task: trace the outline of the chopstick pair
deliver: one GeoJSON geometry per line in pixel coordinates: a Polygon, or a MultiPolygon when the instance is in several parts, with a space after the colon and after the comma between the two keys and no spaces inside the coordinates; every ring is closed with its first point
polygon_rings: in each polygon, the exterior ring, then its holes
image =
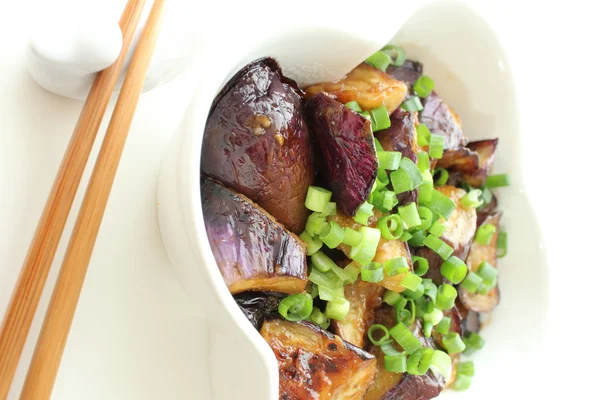
{"type": "MultiPolygon", "coordinates": [[[[22,400],[44,400],[50,397],[88,266],[128,133],[139,98],[150,61],[157,41],[165,0],[155,0],[129,67],[82,203],[58,277],[21,395],[22,400]]],[[[2,324],[0,332],[0,399],[6,399],[53,259],[86,164],[102,120],[136,30],[146,0],[129,0],[119,21],[123,36],[123,44],[120,55],[113,65],[98,73],[83,108],[43,211],[2,324]]]]}

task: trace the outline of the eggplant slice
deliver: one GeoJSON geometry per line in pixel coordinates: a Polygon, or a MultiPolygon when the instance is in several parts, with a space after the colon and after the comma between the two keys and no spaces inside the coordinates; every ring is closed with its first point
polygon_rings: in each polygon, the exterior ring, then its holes
{"type": "Polygon", "coordinates": [[[358,207],[367,200],[377,176],[378,164],[373,136],[371,132],[370,122],[357,113],[323,93],[319,93],[306,104],[306,112],[310,127],[317,142],[321,157],[324,161],[323,172],[339,208],[348,215],[354,215],[358,207]]]}
{"type": "Polygon", "coordinates": [[[305,99],[310,99],[316,96],[318,93],[325,92],[342,103],[346,103],[352,101],[357,101],[363,110],[370,110],[381,106],[385,106],[389,114],[398,108],[405,98],[407,91],[407,86],[402,82],[393,78],[380,70],[365,63],[361,63],[341,80],[333,82],[327,82],[311,86],[306,89],[305,99]]]}
{"type": "Polygon", "coordinates": [[[428,97],[422,100],[423,109],[420,113],[420,122],[426,125],[433,134],[441,134],[444,138],[444,150],[456,150],[462,147],[465,143],[465,139],[463,135],[461,123],[459,116],[447,105],[434,90],[428,97]]]}
{"type": "Polygon", "coordinates": [[[495,151],[498,143],[498,139],[476,141],[468,143],[466,147],[461,147],[455,150],[451,150],[445,151],[442,159],[438,162],[437,166],[456,172],[460,172],[460,180],[472,186],[479,187],[483,186],[492,168],[495,157],[495,151]]]}
{"type": "Polygon", "coordinates": [[[284,400],[302,400],[309,399],[332,400],[362,400],[365,392],[372,382],[376,371],[376,359],[370,354],[309,322],[295,322],[273,319],[264,322],[260,333],[274,351],[279,367],[279,399],[284,400]]]}
{"type": "Polygon", "coordinates": [[[214,257],[230,292],[234,294],[246,291],[274,291],[286,293],[301,293],[307,284],[307,269],[305,245],[298,237],[284,228],[265,211],[247,198],[228,189],[213,180],[204,178],[201,184],[201,193],[203,213],[208,237],[214,257]]]}
{"type": "Polygon", "coordinates": [[[422,150],[417,143],[417,138],[416,127],[418,124],[418,117],[417,113],[412,113],[400,108],[399,108],[390,115],[390,120],[391,124],[389,128],[377,132],[375,136],[385,151],[396,151],[402,153],[402,157],[411,159],[415,164],[417,161],[417,153],[422,150]]]}
{"type": "Polygon", "coordinates": [[[231,79],[213,102],[206,125],[203,143],[201,166],[202,172],[256,202],[291,231],[299,234],[304,228],[308,212],[304,205],[307,189],[314,181],[314,159],[310,135],[302,111],[303,100],[300,91],[294,82],[284,77],[277,62],[271,58],[262,58],[247,65],[231,79]]]}
{"type": "Polygon", "coordinates": [[[344,321],[332,320],[332,328],[334,332],[346,341],[360,348],[364,348],[365,342],[365,336],[368,329],[373,323],[375,316],[375,310],[381,306],[384,289],[382,286],[372,283],[358,280],[352,284],[345,286],[345,298],[350,302],[350,309],[344,321]]]}
{"type": "Polygon", "coordinates": [[[400,67],[391,65],[386,69],[386,73],[396,79],[404,82],[407,86],[411,87],[422,74],[423,72],[423,66],[420,62],[408,60],[406,60],[400,67]]]}
{"type": "MultiPolygon", "coordinates": [[[[469,271],[477,271],[482,263],[485,261],[495,268],[497,267],[496,247],[498,234],[500,229],[499,225],[502,214],[498,212],[486,218],[482,223],[496,226],[496,231],[492,237],[491,242],[487,245],[483,245],[473,241],[469,255],[466,261],[469,271]]],[[[500,296],[498,287],[497,285],[485,295],[476,293],[472,294],[460,287],[459,292],[460,299],[465,308],[480,313],[487,313],[492,311],[498,305],[500,296]]]]}
{"type": "Polygon", "coordinates": [[[234,299],[246,317],[258,331],[260,330],[265,318],[276,314],[277,312],[279,303],[284,296],[286,295],[278,293],[246,292],[234,295],[234,299]]]}

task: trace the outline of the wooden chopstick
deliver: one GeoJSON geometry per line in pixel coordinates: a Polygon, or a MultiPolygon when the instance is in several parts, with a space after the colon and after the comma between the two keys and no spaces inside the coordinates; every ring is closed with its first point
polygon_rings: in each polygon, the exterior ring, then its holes
{"type": "Polygon", "coordinates": [[[123,33],[123,45],[120,55],[113,65],[98,74],[84,105],[61,164],[37,227],[1,327],[0,332],[0,400],[7,397],[31,324],[71,207],[100,125],[127,54],[146,0],[129,0],[120,19],[120,26],[123,33]]]}
{"type": "Polygon", "coordinates": [[[30,400],[44,400],[50,397],[88,266],[114,179],[143,85],[146,73],[157,41],[165,0],[155,0],[136,49],[109,125],[84,198],[58,278],[21,395],[21,399],[30,400]]]}

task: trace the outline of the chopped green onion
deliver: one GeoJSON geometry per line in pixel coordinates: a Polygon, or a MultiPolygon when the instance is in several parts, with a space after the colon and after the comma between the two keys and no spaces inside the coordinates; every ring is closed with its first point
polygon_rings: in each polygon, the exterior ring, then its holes
{"type": "Polygon", "coordinates": [[[350,258],[362,266],[367,265],[373,260],[380,240],[381,231],[377,229],[364,226],[358,231],[364,236],[361,242],[358,246],[351,248],[350,254],[350,258]]]}
{"type": "Polygon", "coordinates": [[[405,355],[389,356],[391,355],[384,355],[384,367],[387,371],[395,373],[403,373],[407,371],[407,356],[405,355]]]}
{"type": "Polygon", "coordinates": [[[443,262],[441,268],[441,274],[451,282],[454,284],[459,284],[466,276],[468,271],[468,267],[462,260],[455,256],[451,256],[443,262]]]}
{"type": "Polygon", "coordinates": [[[426,338],[430,338],[433,330],[433,325],[431,322],[427,321],[423,322],[422,330],[423,334],[426,338]]]}
{"type": "Polygon", "coordinates": [[[391,306],[393,306],[400,300],[401,296],[399,293],[389,290],[386,289],[382,298],[385,303],[391,306]]]}
{"type": "Polygon", "coordinates": [[[392,45],[387,45],[382,48],[381,52],[382,51],[389,55],[392,61],[390,65],[397,66],[402,66],[406,59],[406,53],[401,47],[392,45]]]}
{"type": "Polygon", "coordinates": [[[381,168],[379,168],[375,187],[377,188],[375,189],[382,189],[386,187],[389,183],[389,178],[387,173],[388,172],[381,168]]]}
{"type": "Polygon", "coordinates": [[[455,288],[451,285],[447,284],[443,284],[438,287],[438,291],[436,301],[436,306],[442,310],[449,310],[454,306],[455,300],[457,296],[457,292],[455,288]]]}
{"type": "Polygon", "coordinates": [[[429,146],[429,153],[431,157],[435,159],[441,159],[443,155],[444,139],[443,135],[439,134],[431,134],[429,146]]]}
{"type": "Polygon", "coordinates": [[[397,239],[402,235],[403,231],[403,227],[402,220],[400,216],[396,214],[392,214],[381,218],[378,220],[377,227],[381,232],[382,237],[388,240],[392,240],[397,239]]]}
{"type": "Polygon", "coordinates": [[[300,321],[306,319],[311,315],[313,308],[313,302],[311,296],[305,292],[288,296],[280,301],[278,308],[279,313],[288,321],[300,321]]]}
{"type": "Polygon", "coordinates": [[[428,208],[424,206],[419,206],[418,208],[418,212],[421,222],[419,228],[425,230],[429,229],[431,227],[433,220],[433,212],[428,208]]]}
{"type": "Polygon", "coordinates": [[[374,140],[376,151],[384,151],[383,147],[382,146],[377,138],[374,138],[374,140]]]}
{"type": "Polygon", "coordinates": [[[434,185],[437,186],[444,186],[448,181],[449,177],[449,173],[446,169],[438,167],[434,169],[433,174],[434,179],[437,175],[438,176],[434,181],[434,185]]]}
{"type": "Polygon", "coordinates": [[[390,335],[407,353],[411,354],[421,347],[421,343],[405,325],[401,323],[399,323],[389,330],[390,335]]]}
{"type": "Polygon", "coordinates": [[[398,200],[396,195],[393,191],[385,190],[383,193],[382,208],[381,208],[383,212],[388,212],[392,209],[398,204],[398,200]]]}
{"type": "Polygon", "coordinates": [[[423,279],[424,292],[424,296],[429,297],[433,303],[435,303],[437,295],[437,287],[433,282],[431,279],[423,279]]]}
{"type": "Polygon", "coordinates": [[[378,69],[385,72],[388,67],[392,61],[391,57],[386,53],[382,51],[377,51],[366,59],[365,62],[378,69]]]}
{"type": "Polygon", "coordinates": [[[465,344],[462,340],[459,334],[455,332],[450,332],[442,337],[442,342],[448,353],[449,354],[455,354],[460,353],[465,350],[465,344]]]}
{"type": "Polygon", "coordinates": [[[502,231],[498,233],[497,242],[497,251],[496,253],[497,257],[501,258],[505,256],[506,256],[507,252],[508,237],[506,232],[502,231]]]}
{"type": "Polygon", "coordinates": [[[400,168],[406,172],[410,179],[412,184],[411,190],[416,188],[420,186],[423,181],[423,177],[420,170],[414,162],[409,158],[402,158],[400,162],[400,168]]]}
{"type": "Polygon", "coordinates": [[[430,234],[425,239],[423,242],[425,246],[429,248],[438,254],[442,259],[446,260],[451,256],[453,252],[453,248],[441,239],[434,236],[430,234]]]}
{"type": "Polygon", "coordinates": [[[400,351],[396,348],[394,343],[396,343],[394,339],[389,339],[381,343],[380,348],[384,355],[394,356],[398,356],[406,353],[400,351]]]}
{"type": "Polygon", "coordinates": [[[385,261],[384,265],[386,276],[395,276],[409,271],[409,266],[406,257],[402,256],[396,258],[385,261]]]}
{"type": "Polygon", "coordinates": [[[467,390],[470,386],[472,378],[468,376],[460,374],[457,374],[456,378],[452,385],[452,389],[458,391],[463,391],[467,390]]]}
{"type": "Polygon", "coordinates": [[[344,228],[344,234],[341,242],[352,247],[355,247],[359,245],[362,240],[363,236],[361,233],[351,228],[348,227],[344,228]]]}
{"type": "Polygon", "coordinates": [[[492,192],[487,188],[485,187],[483,187],[482,196],[482,200],[484,204],[488,204],[492,202],[493,196],[492,192]]]}
{"type": "Polygon", "coordinates": [[[447,379],[449,379],[452,373],[452,360],[450,356],[446,353],[440,350],[434,350],[434,352],[430,366],[430,369],[435,372],[439,372],[442,375],[447,379]]]}
{"type": "Polygon", "coordinates": [[[311,272],[308,278],[310,282],[311,282],[320,287],[324,287],[332,289],[342,287],[343,289],[343,283],[340,284],[339,279],[333,272],[329,271],[324,273],[320,271],[316,268],[312,268],[311,272]]]}
{"type": "Polygon", "coordinates": [[[421,75],[415,82],[413,86],[413,91],[414,89],[415,94],[422,98],[429,96],[435,85],[433,79],[425,75],[421,75]]]}
{"type": "Polygon", "coordinates": [[[363,112],[358,113],[362,116],[367,120],[371,122],[372,121],[371,118],[371,113],[370,115],[369,111],[361,111],[363,112]]]}
{"type": "Polygon", "coordinates": [[[321,328],[325,329],[329,326],[330,322],[329,318],[318,308],[314,308],[310,316],[310,320],[321,327],[321,328]]]}
{"type": "Polygon", "coordinates": [[[418,210],[415,202],[408,203],[408,205],[398,208],[398,214],[401,218],[406,228],[412,228],[421,225],[421,220],[419,216],[418,210]]]}
{"type": "Polygon", "coordinates": [[[444,316],[441,310],[437,308],[434,308],[431,312],[424,314],[423,319],[424,321],[429,322],[434,326],[440,323],[444,316]]]}
{"type": "Polygon", "coordinates": [[[430,141],[431,133],[427,126],[424,124],[420,124],[416,126],[417,136],[417,144],[420,146],[428,146],[430,141]]]}
{"type": "Polygon", "coordinates": [[[427,259],[422,257],[417,256],[413,256],[412,259],[414,271],[415,275],[420,276],[422,276],[426,274],[429,269],[429,263],[427,259]]]}
{"type": "MultiPolygon", "coordinates": [[[[397,322],[402,323],[406,326],[411,326],[416,316],[409,310],[405,308],[401,308],[397,306],[396,309],[396,318],[397,322]]],[[[411,308],[414,304],[414,301],[411,300],[411,308]]]]}
{"type": "Polygon", "coordinates": [[[389,177],[393,187],[395,193],[399,194],[402,193],[407,192],[414,189],[411,179],[405,171],[401,169],[391,172],[389,177]]]}
{"type": "Polygon", "coordinates": [[[461,202],[464,207],[468,209],[471,208],[476,208],[483,204],[483,201],[479,200],[479,198],[482,194],[482,191],[478,189],[473,189],[461,198],[461,202]]]}
{"type": "Polygon", "coordinates": [[[498,174],[496,175],[492,175],[488,176],[487,181],[486,179],[485,186],[488,188],[494,188],[501,187],[510,186],[511,182],[510,175],[508,174],[498,174]]]}
{"type": "Polygon", "coordinates": [[[497,279],[497,269],[490,264],[486,261],[483,261],[481,265],[477,268],[477,273],[483,280],[483,284],[487,286],[494,286],[497,279]]]}
{"type": "Polygon", "coordinates": [[[422,151],[417,154],[417,165],[419,169],[421,172],[428,171],[430,168],[430,163],[429,154],[426,152],[422,151]]]}
{"type": "Polygon", "coordinates": [[[460,283],[461,287],[467,291],[467,292],[472,294],[477,292],[478,289],[483,282],[483,278],[482,278],[476,273],[471,271],[467,275],[465,279],[460,283]]]}
{"type": "Polygon", "coordinates": [[[344,290],[343,286],[336,288],[329,288],[325,286],[318,286],[318,297],[322,300],[327,301],[331,301],[337,298],[343,298],[344,296],[344,290]]]}
{"type": "Polygon", "coordinates": [[[373,123],[373,128],[371,129],[375,132],[389,128],[391,125],[391,123],[386,107],[382,106],[371,110],[371,115],[373,123]]]}
{"type": "Polygon", "coordinates": [[[407,364],[407,373],[414,375],[424,375],[430,368],[433,357],[433,349],[429,348],[421,347],[409,356],[407,364]]]}
{"type": "Polygon", "coordinates": [[[332,194],[332,192],[326,189],[320,187],[314,186],[309,186],[305,202],[305,207],[313,211],[318,212],[323,212],[330,201],[332,194]]]}
{"type": "Polygon", "coordinates": [[[370,282],[375,283],[382,281],[384,278],[384,271],[382,263],[372,262],[370,264],[366,265],[361,268],[361,279],[366,282],[370,282]]]}
{"type": "Polygon", "coordinates": [[[484,224],[480,226],[475,235],[475,241],[482,245],[488,245],[491,243],[493,236],[496,231],[496,226],[491,224],[484,224]]]}
{"type": "Polygon", "coordinates": [[[334,202],[329,202],[322,213],[320,213],[324,216],[335,216],[337,213],[336,203],[334,202]]]}
{"type": "Polygon", "coordinates": [[[428,206],[432,211],[442,216],[446,220],[448,220],[454,211],[456,207],[456,205],[453,200],[446,196],[438,190],[434,190],[431,194],[431,200],[428,206]]]}
{"type": "Polygon", "coordinates": [[[408,242],[411,247],[422,247],[423,245],[423,240],[425,239],[426,235],[427,234],[425,230],[421,229],[411,233],[412,237],[408,242]]]}
{"type": "Polygon", "coordinates": [[[338,247],[342,243],[344,235],[344,229],[340,225],[333,221],[332,221],[327,225],[325,227],[321,232],[319,237],[323,243],[324,243],[331,249],[338,247]]]}
{"type": "Polygon", "coordinates": [[[462,374],[471,377],[473,377],[475,373],[474,363],[471,361],[466,361],[464,362],[459,362],[457,365],[457,372],[458,374],[462,374]]]}
{"type": "Polygon", "coordinates": [[[429,230],[429,233],[439,238],[444,233],[445,229],[445,225],[444,225],[438,221],[437,221],[433,223],[429,230]]]}
{"type": "Polygon", "coordinates": [[[358,208],[355,217],[354,215],[354,220],[359,223],[363,225],[367,225],[368,224],[369,216],[370,218],[373,214],[373,205],[368,203],[369,202],[365,202],[358,208]]]}
{"type": "Polygon", "coordinates": [[[383,325],[379,324],[375,324],[371,326],[370,326],[367,333],[369,339],[373,344],[377,346],[381,346],[382,343],[389,339],[390,335],[388,329],[383,325]],[[374,335],[377,331],[381,331],[381,335],[380,339],[376,340],[374,339],[374,335]]]}
{"type": "Polygon", "coordinates": [[[345,106],[356,112],[362,112],[362,110],[360,106],[357,101],[350,101],[345,104],[345,106]]]}
{"type": "Polygon", "coordinates": [[[410,241],[411,237],[412,239],[412,234],[407,231],[403,231],[405,232],[401,235],[400,240],[406,242],[410,241]]]}
{"type": "Polygon", "coordinates": [[[414,291],[418,288],[420,283],[421,283],[422,279],[413,273],[410,273],[410,272],[405,274],[401,283],[400,283],[403,287],[412,291],[414,291]]]}
{"type": "Polygon", "coordinates": [[[394,151],[377,151],[377,156],[379,164],[379,168],[382,168],[386,170],[397,170],[400,166],[400,162],[402,158],[402,153],[394,151]]]}
{"type": "Polygon", "coordinates": [[[414,290],[412,289],[407,289],[402,292],[405,297],[412,300],[416,300],[420,298],[424,295],[424,286],[423,284],[419,284],[414,290]]]}
{"type": "Polygon", "coordinates": [[[471,332],[468,336],[465,336],[464,341],[466,348],[464,351],[464,355],[470,355],[477,351],[482,349],[485,345],[485,341],[479,334],[475,332],[471,332]]]}
{"type": "Polygon", "coordinates": [[[326,225],[326,217],[321,214],[322,213],[314,212],[308,217],[305,230],[309,236],[314,237],[318,237],[323,229],[326,225]]]}
{"type": "Polygon", "coordinates": [[[421,204],[428,204],[431,202],[432,194],[434,190],[434,188],[433,184],[428,182],[425,182],[419,187],[418,192],[418,203],[421,204]]]}
{"type": "Polygon", "coordinates": [[[326,316],[332,319],[343,321],[346,317],[349,311],[350,304],[348,300],[342,297],[338,297],[327,303],[325,312],[326,316]]]}
{"type": "Polygon", "coordinates": [[[300,238],[307,246],[307,255],[310,256],[317,252],[323,246],[323,242],[317,237],[312,237],[305,231],[300,234],[300,238]]]}
{"type": "Polygon", "coordinates": [[[349,277],[351,281],[352,282],[356,281],[358,277],[360,274],[361,268],[357,263],[353,262],[349,263],[344,269],[344,271],[349,277]]]}
{"type": "Polygon", "coordinates": [[[407,111],[411,112],[415,112],[423,110],[423,106],[418,96],[413,96],[406,100],[401,104],[401,108],[407,111]]]}
{"type": "Polygon", "coordinates": [[[441,321],[436,325],[436,331],[441,334],[444,335],[448,333],[452,322],[450,318],[448,317],[443,317],[441,321]]]}
{"type": "Polygon", "coordinates": [[[312,265],[320,271],[322,272],[326,272],[337,266],[334,261],[330,259],[327,255],[320,251],[319,251],[311,256],[312,265]]]}

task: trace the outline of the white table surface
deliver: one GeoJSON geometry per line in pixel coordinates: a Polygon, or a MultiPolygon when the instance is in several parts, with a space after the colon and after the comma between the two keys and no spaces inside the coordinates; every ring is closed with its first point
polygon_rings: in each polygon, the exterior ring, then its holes
{"type": "MultiPolygon", "coordinates": [[[[156,199],[157,176],[164,152],[194,91],[187,76],[142,96],[132,127],[85,282],[53,394],[53,399],[202,399],[195,382],[195,370],[202,355],[196,339],[201,327],[171,270],[157,224],[156,199]]],[[[585,257],[584,246],[592,246],[597,235],[585,234],[594,217],[576,208],[566,212],[574,190],[580,191],[580,205],[597,211],[597,197],[584,195],[583,170],[597,165],[598,125],[595,120],[599,105],[591,86],[597,84],[597,41],[592,48],[591,39],[598,41],[592,9],[584,1],[546,2],[496,0],[489,2],[470,1],[498,31],[515,76],[521,101],[529,111],[522,116],[525,150],[537,154],[530,160],[540,168],[528,168],[524,179],[542,226],[551,263],[550,288],[552,295],[546,343],[548,356],[531,370],[538,371],[551,365],[555,371],[549,382],[535,379],[534,385],[540,385],[540,393],[582,394],[584,398],[595,398],[587,388],[592,382],[592,369],[577,364],[581,360],[594,361],[587,345],[595,343],[594,337],[586,337],[586,320],[576,312],[587,312],[588,323],[594,309],[583,309],[586,301],[579,297],[576,306],[567,300],[575,295],[586,295],[586,282],[597,283],[598,257],[585,257]],[[568,274],[584,271],[585,282],[577,281],[568,274]],[[578,247],[564,244],[574,238],[578,247]],[[570,374],[576,374],[576,381],[570,381],[570,374]]],[[[0,239],[0,315],[5,310],[39,216],[81,106],[81,102],[60,98],[41,89],[30,79],[24,64],[23,53],[31,24],[39,17],[33,11],[42,0],[15,1],[0,0],[0,239]]],[[[9,399],[17,398],[51,290],[47,285],[9,399]]],[[[60,257],[56,259],[49,281],[54,282],[60,257]]],[[[294,13],[291,3],[287,11],[281,1],[282,13],[294,13]]],[[[66,241],[62,241],[57,254],[64,253],[66,241]]],[[[67,233],[74,222],[70,217],[67,233]]],[[[75,204],[81,201],[81,190],[75,204]]]]}

